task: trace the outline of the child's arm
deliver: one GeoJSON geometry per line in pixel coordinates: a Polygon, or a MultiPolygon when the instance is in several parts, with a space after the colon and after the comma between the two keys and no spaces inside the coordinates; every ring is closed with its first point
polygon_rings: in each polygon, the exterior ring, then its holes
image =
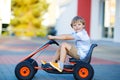
{"type": "Polygon", "coordinates": [[[56,36],[48,35],[48,39],[52,39],[61,40],[73,40],[74,38],[72,35],[68,34],[64,34],[56,36]]]}

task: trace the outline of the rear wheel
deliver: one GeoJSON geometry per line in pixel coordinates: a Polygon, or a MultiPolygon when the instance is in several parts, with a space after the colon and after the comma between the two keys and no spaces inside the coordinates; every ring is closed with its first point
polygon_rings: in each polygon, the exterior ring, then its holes
{"type": "Polygon", "coordinates": [[[92,80],[94,74],[94,70],[91,65],[83,62],[79,62],[81,63],[77,63],[74,69],[74,73],[73,74],[75,79],[78,80],[92,80]]]}
{"type": "Polygon", "coordinates": [[[20,63],[15,67],[15,74],[18,79],[19,80],[32,80],[32,79],[34,76],[35,72],[34,67],[31,63],[24,61],[20,63]]]}

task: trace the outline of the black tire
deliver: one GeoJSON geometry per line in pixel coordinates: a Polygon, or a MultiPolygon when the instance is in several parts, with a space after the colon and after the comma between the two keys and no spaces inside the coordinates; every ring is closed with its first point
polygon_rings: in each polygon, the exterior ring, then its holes
{"type": "Polygon", "coordinates": [[[94,71],[93,67],[89,64],[82,62],[80,62],[76,64],[74,70],[73,75],[76,80],[92,80],[92,79],[94,75],[94,71]]]}
{"type": "Polygon", "coordinates": [[[32,79],[34,76],[35,72],[34,67],[31,63],[24,61],[20,63],[15,67],[15,74],[18,79],[19,80],[32,80],[32,79]]]}
{"type": "MultiPolygon", "coordinates": [[[[26,60],[24,60],[31,63],[34,67],[38,67],[38,64],[34,59],[30,58],[26,60]]],[[[38,69],[35,69],[35,73],[37,73],[38,69]]]]}

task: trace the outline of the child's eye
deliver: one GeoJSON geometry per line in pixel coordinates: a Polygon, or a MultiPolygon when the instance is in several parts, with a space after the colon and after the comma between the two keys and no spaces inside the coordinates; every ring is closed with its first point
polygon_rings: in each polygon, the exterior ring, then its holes
{"type": "Polygon", "coordinates": [[[79,24],[77,25],[81,25],[83,24],[79,24]]]}

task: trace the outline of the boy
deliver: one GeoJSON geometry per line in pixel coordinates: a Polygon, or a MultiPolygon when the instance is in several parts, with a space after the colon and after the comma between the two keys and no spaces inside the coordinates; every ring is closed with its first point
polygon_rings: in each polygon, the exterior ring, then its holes
{"type": "Polygon", "coordinates": [[[58,49],[56,53],[56,55],[52,62],[50,62],[50,65],[56,69],[60,72],[64,71],[63,70],[65,60],[67,55],[68,55],[72,57],[77,59],[81,59],[85,58],[87,54],[90,47],[90,40],[88,35],[85,29],[85,20],[82,18],[78,16],[75,16],[71,22],[71,26],[74,30],[75,32],[71,34],[64,34],[56,36],[48,35],[48,39],[61,40],[75,40],[75,46],[67,43],[65,42],[62,43],[58,49]]]}

